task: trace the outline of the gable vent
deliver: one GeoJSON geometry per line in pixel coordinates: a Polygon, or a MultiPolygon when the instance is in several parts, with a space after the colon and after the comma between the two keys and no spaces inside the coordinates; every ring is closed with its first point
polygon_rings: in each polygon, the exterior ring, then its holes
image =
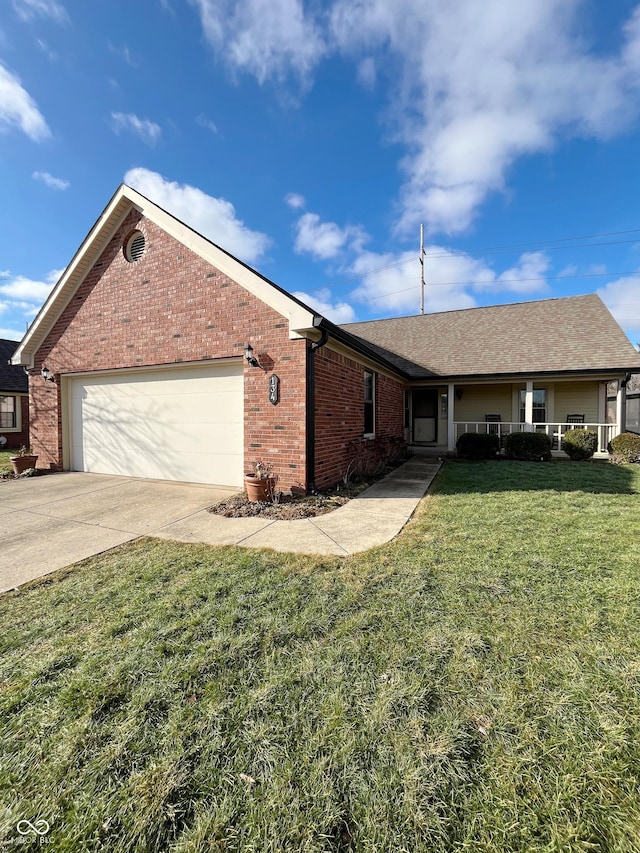
{"type": "Polygon", "coordinates": [[[136,262],[141,258],[145,251],[146,241],[144,236],[140,231],[135,231],[126,242],[124,254],[128,262],[136,262]]]}

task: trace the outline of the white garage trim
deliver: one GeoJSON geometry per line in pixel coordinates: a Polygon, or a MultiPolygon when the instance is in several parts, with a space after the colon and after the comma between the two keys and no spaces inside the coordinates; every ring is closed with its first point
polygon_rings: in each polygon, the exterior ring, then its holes
{"type": "Polygon", "coordinates": [[[65,376],[62,388],[64,400],[63,444],[65,469],[146,478],[242,487],[244,442],[243,429],[243,366],[240,359],[222,361],[162,367],[117,370],[65,376]]]}

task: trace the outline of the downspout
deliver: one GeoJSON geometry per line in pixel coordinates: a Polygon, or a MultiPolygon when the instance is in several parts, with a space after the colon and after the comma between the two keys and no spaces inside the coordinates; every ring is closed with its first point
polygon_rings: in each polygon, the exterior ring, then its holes
{"type": "MultiPolygon", "coordinates": [[[[311,343],[307,351],[306,372],[306,471],[307,493],[316,494],[315,474],[315,352],[327,343],[329,336],[328,330],[322,328],[320,339],[311,343]]],[[[321,322],[322,318],[318,317],[314,319],[314,325],[321,322]]]]}

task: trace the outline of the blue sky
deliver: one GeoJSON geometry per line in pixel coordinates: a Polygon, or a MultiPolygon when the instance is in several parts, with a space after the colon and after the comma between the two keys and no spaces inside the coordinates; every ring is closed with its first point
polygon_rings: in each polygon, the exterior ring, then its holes
{"type": "Polygon", "coordinates": [[[0,337],[19,338],[119,184],[124,181],[337,322],[419,313],[419,232],[425,228],[425,311],[599,292],[634,344],[640,340],[640,5],[624,0],[510,0],[331,0],[146,0],[142,2],[67,0],[4,0],[0,31],[0,337]]]}

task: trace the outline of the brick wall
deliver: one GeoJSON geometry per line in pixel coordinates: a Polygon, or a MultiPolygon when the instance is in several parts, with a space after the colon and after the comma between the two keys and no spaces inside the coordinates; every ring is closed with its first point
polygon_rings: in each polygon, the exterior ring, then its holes
{"type": "Polygon", "coordinates": [[[394,380],[376,372],[375,415],[375,442],[363,442],[364,422],[364,366],[350,358],[327,347],[322,347],[315,352],[315,390],[316,444],[315,481],[320,489],[337,483],[344,475],[355,456],[361,457],[383,447],[385,439],[404,440],[404,385],[398,380],[394,380]]]}
{"type": "Polygon", "coordinates": [[[286,491],[294,487],[305,487],[305,340],[289,340],[287,320],[138,213],[132,211],[107,246],[35,355],[35,372],[44,364],[57,376],[57,383],[46,382],[37,374],[30,378],[31,404],[31,439],[41,467],[62,468],[62,421],[59,374],[179,363],[243,355],[244,344],[249,340],[265,370],[245,365],[245,469],[255,458],[271,462],[280,479],[279,487],[286,491]],[[126,261],[122,249],[127,237],[135,227],[144,233],[148,244],[144,256],[134,264],[126,261]],[[280,378],[280,402],[275,406],[268,401],[268,378],[274,371],[280,378]]]}

